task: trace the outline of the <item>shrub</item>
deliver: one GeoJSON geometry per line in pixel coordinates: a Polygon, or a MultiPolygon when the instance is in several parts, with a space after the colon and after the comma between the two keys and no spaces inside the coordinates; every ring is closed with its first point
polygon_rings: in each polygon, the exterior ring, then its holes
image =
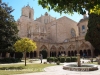
{"type": "Polygon", "coordinates": [[[54,62],[57,62],[58,60],[59,59],[55,57],[54,60],[54,62]]]}
{"type": "Polygon", "coordinates": [[[54,62],[54,57],[48,57],[47,60],[47,62],[54,62]]]}
{"type": "Polygon", "coordinates": [[[2,58],[4,59],[0,59],[0,63],[12,63],[21,62],[21,59],[19,58],[2,58]]]}
{"type": "Polygon", "coordinates": [[[66,62],[71,62],[71,58],[70,57],[66,57],[66,62]]]}
{"type": "Polygon", "coordinates": [[[77,61],[77,57],[71,57],[71,62],[76,62],[77,61]]]}
{"type": "Polygon", "coordinates": [[[59,65],[60,65],[60,61],[57,61],[56,64],[59,65]]]}
{"type": "Polygon", "coordinates": [[[65,57],[60,57],[60,62],[63,63],[65,62],[65,57]]]}

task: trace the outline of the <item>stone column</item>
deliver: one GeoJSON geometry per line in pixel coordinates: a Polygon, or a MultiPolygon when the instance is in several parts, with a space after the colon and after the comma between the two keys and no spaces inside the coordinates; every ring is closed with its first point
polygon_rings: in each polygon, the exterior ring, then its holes
{"type": "Polygon", "coordinates": [[[80,56],[80,54],[77,54],[77,59],[78,67],[81,67],[80,56]]]}
{"type": "Polygon", "coordinates": [[[13,55],[13,58],[15,58],[15,52],[13,55]]]}
{"type": "Polygon", "coordinates": [[[50,50],[48,50],[48,57],[50,57],[50,50]]]}
{"type": "Polygon", "coordinates": [[[39,58],[39,54],[40,48],[40,42],[38,42],[37,45],[37,51],[36,49],[37,56],[35,57],[39,58]]]}
{"type": "Polygon", "coordinates": [[[10,53],[6,52],[6,58],[9,58],[10,53]]]}
{"type": "Polygon", "coordinates": [[[48,53],[47,57],[50,57],[50,44],[48,42],[48,52],[46,53],[48,53]]]}
{"type": "Polygon", "coordinates": [[[25,57],[25,52],[23,52],[23,60],[25,57]]]}
{"type": "Polygon", "coordinates": [[[58,57],[58,48],[56,48],[56,57],[58,57]]]}
{"type": "Polygon", "coordinates": [[[94,52],[95,48],[94,50],[93,46],[91,46],[91,57],[94,57],[94,52]]]}

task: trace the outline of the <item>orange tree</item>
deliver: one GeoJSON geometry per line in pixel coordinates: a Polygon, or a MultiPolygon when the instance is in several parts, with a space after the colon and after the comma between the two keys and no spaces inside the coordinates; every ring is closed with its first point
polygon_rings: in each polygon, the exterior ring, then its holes
{"type": "Polygon", "coordinates": [[[17,41],[16,42],[14,45],[15,51],[18,52],[24,52],[25,58],[25,67],[26,65],[26,52],[29,52],[35,50],[37,48],[36,43],[28,38],[23,38],[17,41]]]}

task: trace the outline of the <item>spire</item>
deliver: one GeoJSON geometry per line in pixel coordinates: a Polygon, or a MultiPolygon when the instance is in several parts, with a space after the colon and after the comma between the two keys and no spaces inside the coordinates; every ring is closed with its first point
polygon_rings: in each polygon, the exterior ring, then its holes
{"type": "Polygon", "coordinates": [[[46,11],[45,16],[48,16],[48,13],[46,11]]]}

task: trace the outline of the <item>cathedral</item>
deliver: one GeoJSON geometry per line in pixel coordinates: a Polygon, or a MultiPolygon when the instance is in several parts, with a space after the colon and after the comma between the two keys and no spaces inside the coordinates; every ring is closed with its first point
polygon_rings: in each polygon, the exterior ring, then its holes
{"type": "Polygon", "coordinates": [[[22,8],[22,12],[20,17],[17,21],[19,32],[18,34],[21,38],[26,37],[27,37],[36,42],[37,46],[37,48],[36,50],[31,52],[27,52],[27,57],[32,58],[38,57],[42,52],[43,58],[52,57],[65,56],[63,55],[70,56],[76,56],[78,52],[82,58],[83,54],[85,54],[87,58],[88,57],[92,57],[97,55],[97,52],[96,54],[95,50],[91,44],[87,41],[85,41],[85,36],[87,32],[88,16],[87,18],[86,14],[83,15],[83,19],[81,19],[78,23],[65,16],[61,17],[62,18],[57,19],[54,17],[53,17],[46,12],[43,16],[42,14],[38,19],[37,17],[35,21],[34,18],[34,9],[32,8],[28,5],[22,8]]]}

